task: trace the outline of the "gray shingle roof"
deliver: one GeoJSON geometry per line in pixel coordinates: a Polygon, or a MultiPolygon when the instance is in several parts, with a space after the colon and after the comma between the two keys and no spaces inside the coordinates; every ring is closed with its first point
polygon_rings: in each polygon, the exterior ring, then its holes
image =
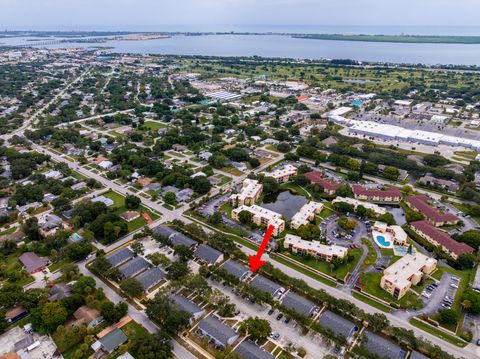
{"type": "Polygon", "coordinates": [[[371,332],[367,331],[365,335],[368,339],[366,344],[366,348],[369,352],[377,355],[383,358],[396,359],[403,359],[406,353],[400,347],[385,339],[371,332]]]}
{"type": "Polygon", "coordinates": [[[144,290],[147,290],[159,283],[165,278],[165,274],[161,269],[157,267],[154,267],[150,269],[141,274],[134,278],[142,285],[142,286],[144,290]]]}
{"type": "Polygon", "coordinates": [[[178,233],[173,234],[170,238],[171,241],[173,246],[182,245],[187,247],[191,247],[197,243],[196,241],[182,234],[177,232],[178,233]]]}
{"type": "Polygon", "coordinates": [[[191,301],[184,297],[180,295],[171,295],[169,298],[173,301],[174,301],[176,305],[181,309],[179,310],[185,311],[192,315],[203,312],[203,310],[197,305],[191,301]]]}
{"type": "Polygon", "coordinates": [[[299,313],[303,314],[307,316],[311,315],[314,310],[318,307],[311,301],[306,299],[295,293],[290,291],[282,300],[282,304],[288,308],[292,309],[299,313]]]}
{"type": "Polygon", "coordinates": [[[251,282],[250,285],[264,292],[268,293],[272,296],[275,296],[278,292],[279,290],[284,289],[283,287],[267,278],[261,275],[257,275],[251,282]]]}
{"type": "Polygon", "coordinates": [[[19,259],[25,267],[26,271],[30,273],[37,271],[41,269],[47,265],[49,261],[48,258],[39,257],[38,255],[32,252],[26,252],[21,255],[20,255],[19,259]]]}
{"type": "Polygon", "coordinates": [[[319,319],[319,323],[325,328],[332,330],[336,335],[341,335],[347,339],[356,331],[359,329],[356,324],[346,319],[339,315],[327,310],[323,313],[319,319]]]}
{"type": "Polygon", "coordinates": [[[409,359],[428,359],[430,358],[418,352],[414,351],[413,351],[410,356],[409,359]]]}
{"type": "Polygon", "coordinates": [[[197,243],[196,241],[166,226],[159,226],[155,228],[155,234],[164,236],[168,238],[169,238],[172,243],[173,246],[179,245],[183,245],[189,247],[193,246],[197,243]]]}
{"type": "Polygon", "coordinates": [[[158,235],[163,235],[161,236],[170,237],[172,234],[177,233],[174,230],[166,226],[159,226],[155,228],[154,233],[158,235]]]}
{"type": "Polygon", "coordinates": [[[209,246],[204,244],[200,244],[197,248],[195,252],[195,256],[200,259],[205,261],[209,264],[213,264],[217,262],[222,255],[223,254],[219,251],[209,246]]]}
{"type": "Polygon", "coordinates": [[[214,317],[208,316],[200,322],[199,327],[203,332],[214,338],[220,343],[226,346],[232,338],[238,337],[238,334],[230,327],[220,321],[214,317]]]}
{"type": "Polygon", "coordinates": [[[111,352],[127,341],[128,339],[127,337],[122,330],[118,329],[115,329],[100,339],[99,340],[103,347],[109,352],[111,352]]]}
{"type": "Polygon", "coordinates": [[[251,273],[248,268],[238,262],[237,262],[233,260],[229,260],[223,264],[221,268],[222,268],[229,274],[236,277],[236,278],[240,279],[247,274],[251,273]]]}
{"type": "Polygon", "coordinates": [[[244,340],[235,350],[235,352],[239,353],[244,359],[273,359],[274,357],[269,353],[264,350],[251,341],[247,340],[244,340]]]}
{"type": "Polygon", "coordinates": [[[107,256],[106,259],[109,261],[111,265],[115,267],[133,257],[134,255],[133,251],[132,251],[128,248],[125,247],[107,256]]]}
{"type": "Polygon", "coordinates": [[[149,266],[149,262],[147,261],[142,257],[137,257],[127,262],[120,266],[119,269],[126,278],[131,277],[135,275],[148,268],[149,266]]]}

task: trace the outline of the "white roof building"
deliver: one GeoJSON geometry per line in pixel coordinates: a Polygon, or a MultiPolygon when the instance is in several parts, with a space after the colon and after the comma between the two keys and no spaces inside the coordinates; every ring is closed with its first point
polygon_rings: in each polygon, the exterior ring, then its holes
{"type": "Polygon", "coordinates": [[[332,205],[338,202],[343,202],[353,206],[354,209],[361,205],[362,206],[373,211],[376,215],[382,215],[388,212],[385,208],[384,208],[372,203],[346,197],[338,197],[332,201],[332,205]]]}
{"type": "Polygon", "coordinates": [[[291,177],[295,176],[297,173],[297,168],[290,164],[288,164],[283,167],[273,171],[274,172],[266,173],[265,176],[268,177],[272,177],[280,183],[288,182],[289,181],[291,177]]]}
{"type": "Polygon", "coordinates": [[[291,249],[295,253],[309,254],[313,255],[318,256],[327,261],[329,261],[335,258],[344,258],[348,252],[347,248],[335,245],[325,245],[317,241],[307,241],[302,239],[298,236],[290,234],[286,234],[284,241],[284,248],[291,249]]]}
{"type": "Polygon", "coordinates": [[[317,214],[321,212],[324,206],[320,203],[316,202],[310,202],[301,207],[301,209],[292,217],[291,222],[291,227],[296,229],[303,225],[307,225],[315,218],[315,214],[317,214]]]}
{"type": "Polygon", "coordinates": [[[243,186],[240,192],[241,193],[233,194],[229,197],[229,202],[235,205],[251,205],[255,203],[258,199],[263,189],[263,185],[259,181],[251,179],[246,178],[243,182],[243,186]]]}
{"type": "Polygon", "coordinates": [[[274,236],[278,236],[285,228],[285,222],[282,218],[282,215],[268,209],[255,205],[250,206],[242,205],[232,211],[232,219],[239,221],[239,214],[244,211],[250,213],[252,216],[252,222],[258,225],[268,226],[273,225],[275,228],[273,234],[274,236]]]}

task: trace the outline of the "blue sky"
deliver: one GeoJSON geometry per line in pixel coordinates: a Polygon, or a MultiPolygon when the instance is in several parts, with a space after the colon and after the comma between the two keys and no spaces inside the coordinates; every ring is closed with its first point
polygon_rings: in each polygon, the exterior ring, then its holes
{"type": "Polygon", "coordinates": [[[101,26],[124,27],[132,26],[213,25],[266,24],[327,25],[363,25],[452,26],[474,26],[479,24],[480,0],[299,0],[78,0],[0,0],[0,27],[32,27],[46,26],[51,27],[60,26],[73,28],[77,26],[101,26]]]}

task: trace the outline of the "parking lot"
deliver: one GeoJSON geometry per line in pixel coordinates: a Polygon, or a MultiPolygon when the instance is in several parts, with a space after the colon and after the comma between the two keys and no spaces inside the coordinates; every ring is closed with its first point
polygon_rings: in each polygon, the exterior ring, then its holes
{"type": "Polygon", "coordinates": [[[303,334],[301,328],[293,320],[289,320],[282,314],[276,310],[272,312],[270,306],[253,304],[234,293],[233,289],[219,285],[218,283],[210,282],[213,288],[219,289],[228,296],[231,302],[235,304],[238,311],[240,320],[243,320],[249,317],[258,317],[269,321],[272,329],[272,334],[269,340],[282,347],[293,347],[298,348],[302,347],[306,350],[307,354],[304,358],[320,358],[328,354],[332,354],[333,348],[326,345],[323,338],[318,334],[311,332],[306,335],[303,334]]]}

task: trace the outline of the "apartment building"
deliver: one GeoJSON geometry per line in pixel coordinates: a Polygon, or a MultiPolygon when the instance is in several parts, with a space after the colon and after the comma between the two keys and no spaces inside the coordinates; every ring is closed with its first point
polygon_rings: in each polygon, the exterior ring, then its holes
{"type": "Polygon", "coordinates": [[[386,269],[380,283],[381,287],[395,298],[400,299],[406,294],[411,287],[417,285],[421,280],[423,276],[432,273],[435,269],[438,261],[418,252],[414,254],[408,254],[403,257],[386,269]]]}
{"type": "Polygon", "coordinates": [[[415,195],[407,197],[406,203],[411,209],[422,213],[428,221],[436,227],[451,225],[456,225],[460,220],[458,217],[451,213],[443,213],[439,211],[433,207],[429,205],[430,198],[426,195],[415,195]]]}
{"type": "Polygon", "coordinates": [[[323,188],[324,192],[330,196],[333,196],[338,189],[343,185],[338,183],[333,183],[323,178],[321,172],[317,171],[312,171],[310,172],[304,174],[304,175],[311,183],[316,184],[323,188]]]}
{"type": "Polygon", "coordinates": [[[291,234],[287,234],[284,240],[284,248],[289,249],[294,253],[305,254],[309,254],[320,258],[328,262],[335,258],[343,259],[347,255],[348,251],[347,248],[335,245],[325,245],[317,241],[309,241],[301,239],[301,237],[291,234]]]}
{"type": "Polygon", "coordinates": [[[474,252],[474,249],[465,243],[459,242],[454,239],[447,233],[438,229],[429,222],[425,220],[411,223],[410,226],[413,231],[421,237],[430,243],[442,249],[446,253],[454,259],[458,259],[459,256],[468,253],[474,252]]]}
{"type": "Polygon", "coordinates": [[[313,202],[308,203],[301,207],[301,209],[292,217],[290,225],[291,228],[296,229],[303,225],[307,225],[315,219],[315,214],[319,214],[322,210],[324,206],[320,203],[311,201],[313,202]]]}
{"type": "Polygon", "coordinates": [[[245,205],[253,205],[259,198],[263,190],[263,185],[259,181],[247,178],[243,181],[242,186],[241,193],[233,194],[229,197],[228,202],[235,207],[245,205]]]}
{"type": "Polygon", "coordinates": [[[270,225],[274,226],[273,236],[278,236],[285,228],[285,222],[282,218],[282,215],[268,209],[255,205],[249,206],[243,205],[233,210],[231,215],[234,220],[239,221],[239,214],[244,211],[250,213],[252,217],[251,218],[253,223],[260,226],[260,225],[268,227],[270,225]]]}
{"type": "Polygon", "coordinates": [[[391,187],[387,189],[370,189],[363,187],[359,185],[353,185],[352,188],[355,199],[374,202],[387,203],[398,203],[402,200],[402,195],[398,188],[394,187],[391,187]]]}
{"type": "Polygon", "coordinates": [[[355,211],[358,206],[362,206],[367,209],[371,210],[378,216],[385,214],[387,211],[386,209],[375,204],[370,203],[347,197],[338,197],[332,201],[332,205],[339,202],[343,202],[348,204],[352,206],[355,211]]]}
{"type": "Polygon", "coordinates": [[[278,183],[285,183],[289,181],[292,177],[297,175],[297,168],[294,166],[289,164],[270,173],[266,173],[265,176],[269,177],[273,177],[278,183]]]}

